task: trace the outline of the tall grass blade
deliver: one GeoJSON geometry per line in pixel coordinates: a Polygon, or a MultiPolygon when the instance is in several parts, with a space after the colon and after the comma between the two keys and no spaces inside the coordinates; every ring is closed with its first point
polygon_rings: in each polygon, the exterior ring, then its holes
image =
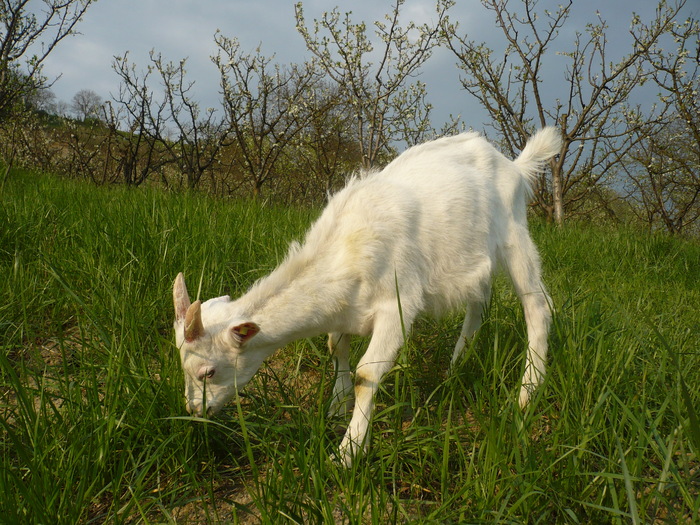
{"type": "Polygon", "coordinates": [[[633,484],[633,481],[628,468],[623,448],[618,435],[614,433],[618,453],[623,476],[629,508],[629,512],[633,525],[639,525],[642,523],[639,517],[637,508],[636,495],[633,484]]]}
{"type": "Polygon", "coordinates": [[[662,344],[671,358],[673,364],[678,375],[678,383],[681,394],[689,420],[689,436],[695,450],[696,455],[700,455],[700,420],[694,403],[684,377],[677,350],[672,349],[668,341],[658,330],[655,325],[651,325],[656,337],[662,344]]]}

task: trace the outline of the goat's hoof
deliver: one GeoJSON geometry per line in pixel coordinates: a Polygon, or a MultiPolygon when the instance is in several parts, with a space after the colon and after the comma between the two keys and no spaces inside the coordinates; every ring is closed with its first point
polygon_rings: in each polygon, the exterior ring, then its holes
{"type": "Polygon", "coordinates": [[[345,468],[350,468],[352,465],[352,454],[347,453],[342,453],[340,452],[334,453],[329,456],[332,463],[345,468]]]}
{"type": "Polygon", "coordinates": [[[525,384],[521,386],[519,398],[519,406],[521,410],[524,410],[527,406],[531,398],[533,393],[537,386],[533,384],[525,384]]]}
{"type": "Polygon", "coordinates": [[[332,407],[328,410],[327,414],[327,418],[330,419],[336,419],[343,418],[347,415],[347,411],[348,410],[343,407],[338,406],[336,407],[332,407]]]}
{"type": "Polygon", "coordinates": [[[343,400],[336,398],[331,404],[327,413],[328,418],[345,418],[352,409],[354,405],[354,401],[352,398],[343,400]]]}

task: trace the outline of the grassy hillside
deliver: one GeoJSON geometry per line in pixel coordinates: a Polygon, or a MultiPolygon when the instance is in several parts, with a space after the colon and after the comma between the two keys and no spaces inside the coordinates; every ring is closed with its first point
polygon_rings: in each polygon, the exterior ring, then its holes
{"type": "MultiPolygon", "coordinates": [[[[525,333],[522,311],[506,279],[497,280],[489,318],[453,374],[445,372],[460,325],[459,313],[441,321],[421,319],[380,392],[368,456],[346,471],[328,459],[340,440],[343,421],[325,421],[326,402],[332,380],[323,337],[301,341],[283,349],[266,364],[241,398],[211,422],[185,417],[179,357],[172,341],[172,281],[178,271],[186,271],[191,293],[203,297],[240,293],[282,259],[289,241],[300,237],[317,212],[260,207],[254,203],[216,201],[200,196],[118,188],[103,189],[15,171],[0,192],[0,515],[9,523],[324,523],[459,522],[518,523],[672,523],[697,521],[700,504],[700,425],[696,408],[700,405],[700,246],[677,239],[572,224],[561,230],[533,225],[555,307],[549,373],[533,404],[522,414],[517,406],[517,383],[523,364],[525,333]]],[[[366,342],[358,341],[354,351],[357,359],[366,342]]]]}

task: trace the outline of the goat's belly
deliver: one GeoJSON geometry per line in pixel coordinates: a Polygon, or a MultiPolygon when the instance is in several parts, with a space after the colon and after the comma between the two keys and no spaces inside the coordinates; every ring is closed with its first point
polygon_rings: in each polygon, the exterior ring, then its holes
{"type": "Polygon", "coordinates": [[[363,337],[371,335],[373,327],[373,316],[366,316],[362,319],[347,319],[349,318],[339,319],[331,325],[327,331],[330,333],[338,333],[361,336],[363,337]]]}
{"type": "Polygon", "coordinates": [[[486,299],[492,275],[493,267],[491,259],[487,257],[461,264],[453,260],[453,264],[440,267],[434,267],[425,291],[425,308],[432,315],[438,317],[462,307],[469,302],[480,302],[486,299]]]}

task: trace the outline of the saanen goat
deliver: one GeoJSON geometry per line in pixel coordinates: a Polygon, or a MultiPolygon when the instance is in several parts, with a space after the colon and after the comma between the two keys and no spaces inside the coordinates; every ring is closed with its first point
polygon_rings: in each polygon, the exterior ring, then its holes
{"type": "Polygon", "coordinates": [[[466,315],[452,357],[453,364],[478,327],[490,296],[492,275],[499,262],[505,267],[523,304],[529,344],[518,400],[523,407],[544,376],[551,302],[541,279],[540,258],[527,228],[526,207],[533,180],[545,162],[560,151],[560,133],[555,128],[544,128],[532,136],[517,159],[511,162],[477,134],[469,133],[438,139],[409,149],[380,171],[352,179],[345,188],[332,197],[321,216],[309,230],[303,244],[293,243],[285,260],[272,273],[256,282],[246,294],[233,301],[227,296],[191,303],[182,273],[174,282],[175,332],[184,371],[187,410],[195,416],[212,415],[246,385],[267,357],[291,341],[327,332],[336,374],[330,412],[343,415],[352,405],[353,382],[349,363],[350,335],[372,335],[369,345],[356,367],[354,378],[354,411],[340,448],[339,460],[348,465],[363,448],[374,405],[374,396],[384,375],[391,369],[407,332],[420,312],[439,315],[467,304],[466,315]]]}

